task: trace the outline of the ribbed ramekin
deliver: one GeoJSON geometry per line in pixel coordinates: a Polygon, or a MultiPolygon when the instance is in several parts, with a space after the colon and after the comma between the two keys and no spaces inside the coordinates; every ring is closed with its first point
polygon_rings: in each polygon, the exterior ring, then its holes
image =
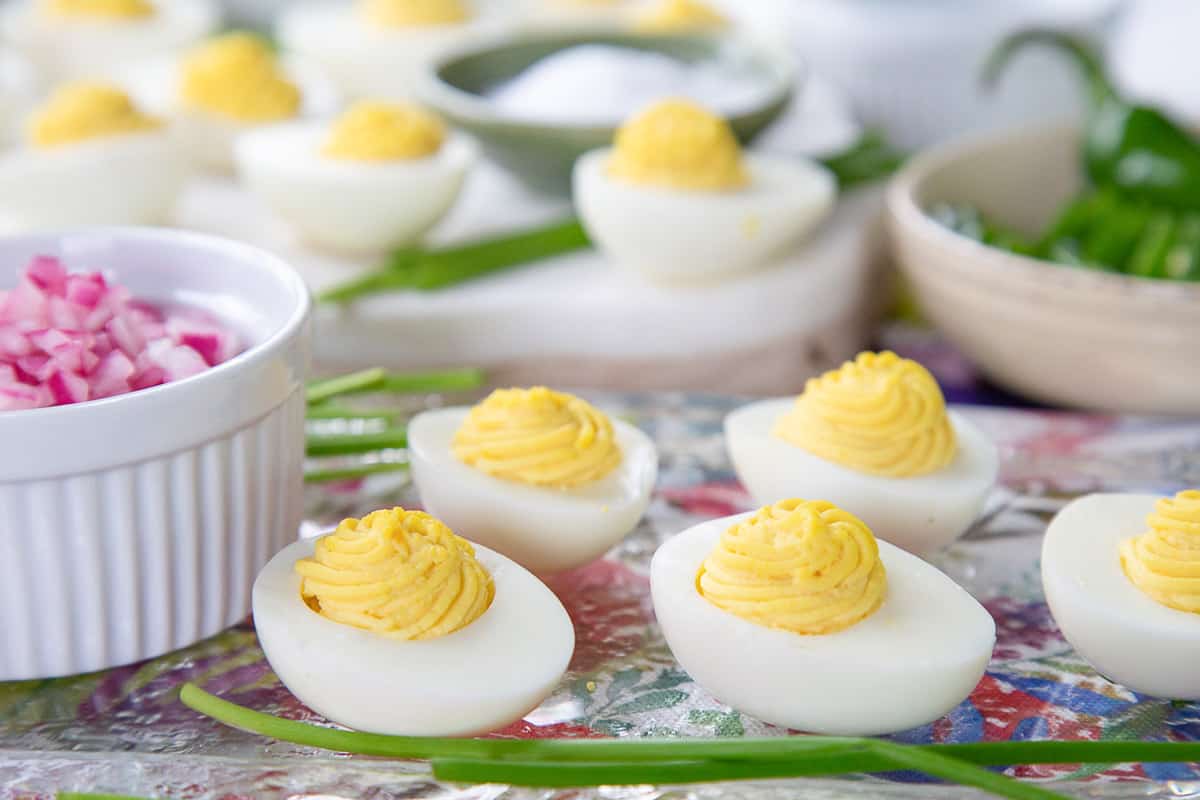
{"type": "Polygon", "coordinates": [[[93,671],[160,655],[216,633],[248,615],[253,578],[272,555],[295,538],[302,513],[304,386],[310,347],[310,299],[304,283],[284,261],[245,245],[178,231],[110,228],[0,239],[0,287],[12,286],[32,255],[59,255],[72,270],[102,270],[142,299],[204,307],[237,330],[247,348],[232,360],[185,380],[104,400],[54,408],[0,413],[0,630],[0,681],[49,677],[93,671]]]}

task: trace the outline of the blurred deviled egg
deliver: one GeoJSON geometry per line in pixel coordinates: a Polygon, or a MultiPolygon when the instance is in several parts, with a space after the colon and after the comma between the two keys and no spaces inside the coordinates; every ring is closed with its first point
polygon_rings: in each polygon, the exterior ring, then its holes
{"type": "Polygon", "coordinates": [[[21,123],[34,106],[40,93],[40,83],[33,65],[17,53],[8,51],[0,51],[0,147],[7,146],[21,137],[21,123]]]}
{"type": "Polygon", "coordinates": [[[1200,490],[1187,490],[1170,497],[1140,494],[1093,494],[1073,501],[1058,513],[1047,529],[1042,552],[1042,578],[1046,601],[1064,637],[1101,675],[1134,691],[1170,700],[1200,700],[1200,563],[1200,490]]]}
{"type": "Polygon", "coordinates": [[[0,11],[0,31],[7,43],[33,62],[51,80],[94,77],[122,63],[176,51],[210,34],[218,25],[220,18],[217,4],[211,0],[21,0],[0,11]]]}
{"type": "Polygon", "coordinates": [[[143,113],[122,90],[110,84],[83,82],[61,86],[28,120],[24,143],[0,156],[0,228],[8,233],[85,224],[155,224],[165,222],[187,175],[184,161],[163,120],[143,113]]]}
{"type": "Polygon", "coordinates": [[[614,146],[583,155],[574,168],[574,201],[585,227],[599,249],[617,264],[656,282],[696,282],[766,266],[806,236],[829,212],[835,196],[835,180],[825,168],[804,159],[743,152],[726,121],[688,99],[663,100],[633,117],[618,130],[614,146]]]}
{"type": "Polygon", "coordinates": [[[635,528],[649,504],[657,473],[657,454],[653,442],[635,426],[613,419],[580,398],[543,387],[498,390],[473,408],[459,407],[423,412],[409,425],[409,451],[414,481],[424,506],[468,539],[500,551],[535,572],[550,573],[582,566],[604,554],[635,528]]]}
{"type": "Polygon", "coordinates": [[[799,398],[772,399],[749,404],[727,415],[724,426],[727,446],[739,478],[758,504],[800,494],[828,499],[863,519],[879,537],[916,554],[929,554],[960,536],[978,515],[999,473],[997,449],[984,433],[961,416],[948,411],[936,380],[922,365],[889,352],[867,353],[817,378],[810,379],[799,398]]]}
{"type": "Polygon", "coordinates": [[[672,33],[720,32],[730,28],[732,24],[729,18],[713,7],[699,0],[652,0],[641,7],[633,17],[634,27],[641,32],[657,34],[672,33]]]}
{"type": "Polygon", "coordinates": [[[338,107],[338,94],[321,70],[296,59],[279,58],[265,39],[248,32],[234,32],[210,39],[181,55],[141,62],[115,73],[115,78],[148,108],[171,119],[180,140],[193,162],[215,170],[229,170],[233,164],[233,145],[239,135],[262,127],[302,118],[332,114],[338,107]]]}
{"type": "Polygon", "coordinates": [[[926,724],[945,715],[968,697],[983,675],[995,642],[994,620],[974,598],[933,566],[875,537],[864,522],[829,502],[788,499],[749,513],[705,522],[665,541],[650,563],[654,611],[670,649],[684,669],[720,701],[764,721],[797,730],[834,735],[870,735],[892,733],[926,724]]]}
{"type": "Polygon", "coordinates": [[[276,34],[285,49],[324,65],[347,96],[353,98],[409,99],[415,96],[416,87],[429,63],[440,53],[471,38],[503,26],[504,12],[491,10],[487,5],[466,0],[361,0],[351,3],[318,1],[298,3],[281,13],[276,34]]]}
{"type": "Polygon", "coordinates": [[[559,684],[574,650],[572,621],[554,594],[532,574],[503,556],[466,542],[430,514],[396,508],[341,522],[336,531],[319,539],[297,542],[277,554],[260,573],[253,588],[253,613],[259,641],[273,670],[296,697],[327,718],[348,727],[381,734],[424,736],[462,736],[486,733],[516,721],[540,704],[559,684]]]}
{"type": "Polygon", "coordinates": [[[477,155],[477,146],[463,135],[448,134],[439,117],[410,104],[365,102],[356,104],[334,122],[301,122],[269,127],[244,136],[235,146],[239,172],[250,188],[312,244],[344,252],[373,253],[413,242],[438,222],[452,206],[477,155]]]}
{"type": "Polygon", "coordinates": [[[525,27],[535,30],[620,30],[631,26],[637,6],[636,0],[524,0],[525,27]]]}

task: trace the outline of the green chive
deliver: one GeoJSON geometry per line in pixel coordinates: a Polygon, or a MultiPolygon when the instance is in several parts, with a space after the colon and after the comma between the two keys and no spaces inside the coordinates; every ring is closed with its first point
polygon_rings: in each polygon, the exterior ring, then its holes
{"type": "Polygon", "coordinates": [[[389,422],[403,415],[403,411],[392,409],[355,409],[328,403],[321,403],[307,408],[306,418],[310,420],[376,420],[389,422]]]}
{"type": "Polygon", "coordinates": [[[57,800],[152,800],[149,798],[143,798],[132,796],[115,794],[97,793],[58,792],[56,795],[57,800]]]}
{"type": "Polygon", "coordinates": [[[307,435],[306,454],[310,457],[327,457],[347,455],[355,455],[391,449],[402,449],[407,447],[407,438],[406,429],[401,427],[390,427],[380,431],[357,434],[323,434],[311,433],[307,435]]]}
{"type": "Polygon", "coordinates": [[[305,482],[312,484],[354,480],[380,474],[386,474],[406,471],[409,467],[408,463],[398,462],[386,462],[339,469],[317,470],[306,472],[304,476],[305,482]]]}
{"type": "Polygon", "coordinates": [[[381,368],[374,368],[309,383],[307,390],[307,401],[310,405],[320,403],[333,397],[353,392],[359,392],[368,391],[382,384],[387,375],[386,371],[381,368]]]}
{"type": "Polygon", "coordinates": [[[528,230],[496,236],[473,242],[426,250],[405,250],[391,256],[383,267],[346,283],[332,287],[318,295],[318,301],[329,303],[347,303],[369,295],[398,290],[434,290],[471,280],[502,270],[523,265],[588,247],[591,243],[578,219],[572,218],[528,230]]]}
{"type": "Polygon", "coordinates": [[[382,391],[396,393],[432,393],[468,391],[481,387],[487,378],[483,370],[475,368],[462,368],[451,370],[423,373],[391,373],[385,379],[382,386],[382,391]]]}
{"type": "Polygon", "coordinates": [[[947,756],[931,748],[920,748],[877,739],[873,744],[876,752],[891,760],[898,766],[913,770],[954,783],[974,787],[996,795],[1014,800],[1061,800],[1066,796],[1029,783],[1025,783],[974,764],[947,756]]]}
{"type": "MultiPolygon", "coordinates": [[[[431,758],[549,760],[557,762],[666,762],[714,760],[780,761],[832,746],[869,747],[872,760],[866,773],[896,768],[889,758],[873,750],[881,740],[815,736],[703,739],[501,740],[497,739],[446,739],[390,736],[337,730],[278,718],[225,701],[189,683],[181,691],[181,700],[194,710],[234,727],[287,742],[336,751],[409,759],[431,758]]],[[[932,752],[982,766],[1003,766],[1019,764],[1066,764],[1081,763],[1200,762],[1200,742],[1085,741],[1020,741],[914,746],[905,748],[932,752]]]]}

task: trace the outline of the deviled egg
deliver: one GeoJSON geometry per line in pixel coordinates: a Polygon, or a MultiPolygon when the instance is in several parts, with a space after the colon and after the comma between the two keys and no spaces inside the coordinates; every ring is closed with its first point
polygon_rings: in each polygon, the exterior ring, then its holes
{"type": "Polygon", "coordinates": [[[1101,675],[1136,692],[1174,700],[1200,700],[1200,490],[1188,490],[1169,497],[1141,494],[1093,494],[1073,501],[1059,512],[1047,529],[1042,552],[1042,580],[1047,603],[1064,637],[1101,675]]]}
{"type": "Polygon", "coordinates": [[[632,24],[637,8],[636,0],[524,0],[525,6],[526,27],[535,30],[543,29],[590,30],[619,30],[627,28],[632,24]]]}
{"type": "Polygon", "coordinates": [[[718,700],[763,721],[799,730],[830,735],[877,735],[909,729],[939,719],[968,697],[983,675],[995,642],[994,620],[974,598],[933,566],[876,538],[860,519],[828,502],[788,499],[750,513],[709,521],[676,535],[661,546],[651,562],[651,585],[655,614],[670,649],[683,668],[718,700]]]}
{"type": "Polygon", "coordinates": [[[21,138],[21,123],[37,102],[41,87],[33,65],[26,59],[14,52],[0,51],[0,147],[6,146],[21,138]]]}
{"type": "Polygon", "coordinates": [[[218,6],[213,0],[21,0],[0,11],[0,32],[7,43],[35,64],[52,81],[76,78],[93,78],[121,63],[172,52],[189,45],[212,32],[220,21],[218,6]]]}
{"type": "Polygon", "coordinates": [[[24,143],[0,156],[0,230],[10,232],[45,229],[82,224],[153,224],[165,222],[186,178],[185,162],[162,120],[142,112],[120,88],[104,83],[72,83],[59,88],[28,120],[24,143]]]}
{"type": "Polygon", "coordinates": [[[614,147],[584,154],[575,165],[573,180],[574,203],[593,242],[617,264],[656,282],[696,282],[764,266],[796,244],[822,220],[832,207],[836,189],[832,175],[817,163],[797,158],[743,153],[727,122],[687,99],[663,100],[629,120],[617,132],[614,147]]]}
{"type": "Polygon", "coordinates": [[[129,90],[146,107],[170,120],[189,157],[196,163],[215,170],[229,170],[233,164],[233,145],[239,135],[265,126],[334,113],[340,104],[338,93],[320,69],[295,58],[278,58],[266,40],[248,32],[234,32],[211,39],[182,54],[140,62],[114,73],[114,79],[129,90]]]}
{"type": "Polygon", "coordinates": [[[351,2],[299,2],[282,12],[277,25],[277,36],[285,49],[321,64],[329,71],[347,97],[362,98],[411,99],[427,66],[440,53],[451,47],[504,26],[504,12],[491,10],[485,3],[468,0],[358,0],[351,2]]]}
{"type": "Polygon", "coordinates": [[[301,122],[269,127],[246,135],[235,145],[238,170],[246,184],[310,243],[343,252],[362,253],[376,252],[413,242],[440,221],[456,200],[468,171],[477,158],[477,146],[464,136],[447,133],[441,119],[419,107],[403,104],[360,102],[335,121],[301,122]]]}
{"type": "Polygon", "coordinates": [[[980,512],[998,474],[998,449],[983,432],[960,415],[948,411],[936,380],[922,365],[889,352],[863,354],[838,368],[808,381],[800,397],[753,402],[729,414],[724,424],[727,447],[739,478],[758,504],[801,493],[826,498],[862,518],[879,537],[916,554],[929,554],[962,535],[980,512]]]}
{"type": "Polygon", "coordinates": [[[461,736],[486,733],[516,721],[541,703],[560,682],[574,650],[572,621],[554,594],[532,574],[498,553],[471,545],[427,513],[396,508],[342,521],[333,534],[293,544],[276,555],[259,574],[253,589],[253,614],[259,641],[273,670],[296,697],[327,718],[348,727],[381,734],[425,736],[461,736]]]}
{"type": "Polygon", "coordinates": [[[638,30],[648,33],[660,33],[722,31],[731,27],[731,20],[716,9],[700,0],[650,0],[634,17],[634,25],[638,30]]]}
{"type": "Polygon", "coordinates": [[[657,454],[653,442],[634,426],[611,418],[582,399],[542,387],[498,390],[473,408],[459,407],[424,412],[411,421],[408,431],[412,475],[424,506],[468,539],[500,551],[537,573],[550,573],[581,566],[601,556],[637,526],[650,501],[657,474],[657,454]]]}

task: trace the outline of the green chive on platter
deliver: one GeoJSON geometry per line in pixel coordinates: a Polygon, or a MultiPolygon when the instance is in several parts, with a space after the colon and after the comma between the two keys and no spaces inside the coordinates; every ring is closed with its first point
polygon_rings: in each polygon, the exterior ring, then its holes
{"type": "MultiPolygon", "coordinates": [[[[939,566],[978,597],[997,620],[998,641],[986,675],[970,698],[945,718],[924,727],[879,740],[798,739],[718,703],[677,666],[652,619],[646,565],[658,543],[698,521],[739,511],[749,505],[724,456],[720,421],[738,401],[711,395],[595,395],[600,406],[639,425],[656,439],[662,455],[661,487],[645,521],[624,543],[602,560],[551,582],[576,623],[578,648],[569,673],[555,693],[525,719],[485,740],[401,740],[348,733],[329,725],[285,691],[266,664],[249,621],[188,649],[152,661],[83,677],[0,685],[0,798],[48,798],[71,791],[154,798],[289,798],[293,797],[650,799],[771,797],[846,798],[1072,797],[1085,798],[1200,798],[1200,704],[1157,700],[1135,694],[1095,674],[1061,638],[1042,600],[1037,562],[1042,532],[1049,517],[1074,495],[1097,490],[1171,491],[1200,484],[1200,423],[968,407],[959,408],[1003,445],[1002,481],[983,518],[965,538],[936,559],[939,566]],[[524,788],[527,783],[585,788],[524,788]]],[[[304,531],[314,533],[345,516],[415,500],[402,472],[355,471],[363,459],[341,448],[338,459],[321,466],[366,476],[365,481],[310,484],[304,531]]],[[[346,385],[316,384],[315,393],[338,393],[310,410],[310,433],[341,423],[349,432],[402,427],[409,406],[369,412],[346,385]],[[339,407],[356,416],[352,419],[331,419],[339,407]]],[[[467,371],[406,379],[424,386],[468,387],[479,378],[467,371]]],[[[375,373],[349,378],[366,392],[389,377],[375,373]]]]}

